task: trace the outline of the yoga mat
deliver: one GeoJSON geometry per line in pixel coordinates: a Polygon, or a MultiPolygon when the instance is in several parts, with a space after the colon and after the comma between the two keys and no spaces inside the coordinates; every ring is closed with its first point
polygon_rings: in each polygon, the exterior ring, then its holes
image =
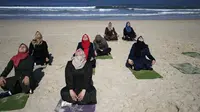
{"type": "Polygon", "coordinates": [[[96,106],[94,105],[68,105],[70,104],[63,106],[61,106],[62,100],[60,100],[57,105],[55,109],[55,112],[95,112],[96,106]]]}
{"type": "Polygon", "coordinates": [[[194,66],[189,63],[183,63],[179,64],[171,64],[173,67],[177,69],[181,72],[185,74],[200,74],[200,68],[194,66]]]}
{"type": "Polygon", "coordinates": [[[97,56],[96,59],[113,59],[112,55],[105,55],[103,56],[97,56]]]}
{"type": "Polygon", "coordinates": [[[19,94],[14,95],[0,99],[0,111],[8,111],[22,109],[24,108],[28,99],[29,95],[23,93],[19,93],[19,94]]]}
{"type": "Polygon", "coordinates": [[[133,76],[134,74],[136,78],[139,79],[150,79],[163,78],[163,77],[156,72],[157,71],[151,70],[144,70],[136,71],[132,69],[130,69],[133,74],[133,76]]]}
{"type": "Polygon", "coordinates": [[[183,55],[190,56],[191,57],[200,59],[200,53],[194,52],[182,52],[183,55]]]}

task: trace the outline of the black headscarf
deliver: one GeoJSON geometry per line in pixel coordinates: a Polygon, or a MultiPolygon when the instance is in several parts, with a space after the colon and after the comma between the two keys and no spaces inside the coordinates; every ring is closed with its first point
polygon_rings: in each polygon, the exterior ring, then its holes
{"type": "Polygon", "coordinates": [[[144,40],[142,36],[140,36],[139,38],[138,36],[137,43],[136,41],[134,48],[135,46],[134,53],[136,57],[140,57],[141,55],[141,51],[146,48],[148,48],[148,45],[144,43],[146,42],[138,40],[141,38],[144,40]]]}

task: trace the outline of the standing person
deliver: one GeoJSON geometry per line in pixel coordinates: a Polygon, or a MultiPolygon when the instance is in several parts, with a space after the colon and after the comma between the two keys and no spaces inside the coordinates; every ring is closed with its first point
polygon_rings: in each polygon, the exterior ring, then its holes
{"type": "Polygon", "coordinates": [[[83,105],[97,104],[96,95],[96,90],[94,86],[93,87],[92,75],[92,71],[93,71],[92,67],[91,62],[90,62],[86,60],[86,56],[83,50],[82,49],[78,49],[75,53],[74,58],[73,56],[72,61],[68,61],[68,62],[65,69],[65,75],[66,87],[63,88],[60,93],[61,93],[62,100],[63,100],[69,103],[83,105]]]}
{"type": "Polygon", "coordinates": [[[87,61],[90,61],[92,63],[92,67],[95,68],[96,66],[95,51],[94,50],[93,43],[90,42],[90,39],[88,35],[86,34],[85,33],[82,37],[82,42],[80,42],[78,43],[77,50],[81,48],[84,52],[86,56],[87,61]]]}
{"type": "Polygon", "coordinates": [[[134,70],[153,70],[152,66],[156,63],[155,59],[151,54],[149,48],[147,44],[145,44],[143,37],[140,36],[137,40],[137,42],[133,44],[133,45],[130,51],[127,62],[126,63],[126,67],[130,68],[134,68],[134,70]]]}
{"type": "Polygon", "coordinates": [[[118,36],[116,32],[114,27],[113,27],[111,22],[110,21],[108,25],[105,29],[105,33],[104,37],[107,41],[114,40],[118,40],[118,36]]]}
{"type": "Polygon", "coordinates": [[[127,21],[126,26],[123,31],[124,36],[121,38],[124,40],[130,41],[134,41],[136,37],[136,34],[131,26],[130,22],[128,22],[127,21]]]}
{"type": "Polygon", "coordinates": [[[24,44],[23,43],[19,46],[18,50],[18,54],[12,57],[10,61],[8,63],[6,67],[0,76],[0,87],[6,91],[9,91],[10,95],[12,94],[16,94],[22,92],[27,93],[31,93],[30,84],[31,80],[31,76],[33,72],[33,69],[34,63],[31,56],[29,56],[28,51],[28,47],[24,44]],[[14,67],[15,72],[15,76],[7,78],[8,74],[10,73],[13,68],[14,67]]]}
{"type": "Polygon", "coordinates": [[[36,64],[37,65],[44,65],[48,63],[49,61],[49,57],[48,46],[46,42],[46,41],[43,40],[42,34],[38,31],[35,33],[35,39],[33,39],[29,46],[29,55],[33,56],[34,61],[36,64]]]}
{"type": "Polygon", "coordinates": [[[95,47],[96,53],[97,51],[97,56],[109,55],[111,51],[111,47],[110,49],[107,42],[101,35],[96,35],[95,40],[93,42],[95,47]]]}

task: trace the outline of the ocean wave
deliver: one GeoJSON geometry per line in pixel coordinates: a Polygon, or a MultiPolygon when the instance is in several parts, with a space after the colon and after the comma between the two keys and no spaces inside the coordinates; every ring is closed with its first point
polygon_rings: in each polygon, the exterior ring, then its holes
{"type": "Polygon", "coordinates": [[[193,14],[200,14],[200,12],[160,12],[157,14],[167,15],[174,14],[178,15],[177,14],[181,15],[179,14],[184,15],[188,14],[186,15],[193,14]]]}
{"type": "Polygon", "coordinates": [[[176,12],[182,11],[180,12],[187,11],[185,12],[190,11],[190,12],[193,11],[200,12],[200,9],[156,9],[140,8],[131,8],[120,6],[111,6],[107,7],[99,6],[94,6],[78,7],[74,7],[70,6],[68,7],[62,6],[64,7],[59,6],[61,7],[57,7],[41,6],[42,7],[38,6],[0,6],[0,11],[4,10],[8,11],[11,10],[28,11],[50,11],[48,12],[53,11],[51,12],[56,11],[71,11],[71,12],[75,11],[79,12],[78,11],[90,12],[88,11],[95,12],[93,11],[100,12],[105,12],[121,10],[127,10],[140,11],[144,11],[161,12],[174,12],[178,11],[176,12]]]}
{"type": "Polygon", "coordinates": [[[142,16],[140,17],[147,16],[152,16],[167,15],[185,15],[196,14],[200,15],[200,13],[198,12],[159,12],[157,13],[144,13],[138,14],[134,13],[120,14],[72,14],[68,13],[54,14],[0,14],[0,17],[138,17],[142,16]]]}
{"type": "Polygon", "coordinates": [[[152,14],[0,14],[0,17],[15,16],[19,16],[17,17],[23,16],[21,17],[25,16],[38,17],[38,16],[41,17],[46,17],[44,16],[49,17],[64,16],[67,17],[95,17],[93,16],[100,17],[119,17],[134,16],[147,16],[160,15],[156,13],[152,14]]]}
{"type": "Polygon", "coordinates": [[[37,11],[91,11],[95,10],[96,7],[95,6],[81,7],[47,7],[43,6],[45,7],[33,6],[8,6],[10,7],[6,6],[0,6],[0,10],[22,10],[37,11]]]}
{"type": "Polygon", "coordinates": [[[167,11],[200,11],[200,9],[153,9],[139,8],[127,8],[130,10],[145,11],[161,11],[159,12],[164,11],[166,12],[167,11]]]}
{"type": "Polygon", "coordinates": [[[87,12],[91,11],[94,12],[92,11],[107,12],[111,11],[115,11],[118,9],[105,9],[101,8],[99,9],[94,6],[82,7],[41,7],[25,6],[17,6],[13,7],[15,6],[7,7],[3,7],[5,6],[1,7],[0,5],[0,10],[20,10],[24,11],[22,10],[31,11],[53,11],[51,12],[58,11],[72,11],[70,12],[77,11],[89,11],[87,12]]]}

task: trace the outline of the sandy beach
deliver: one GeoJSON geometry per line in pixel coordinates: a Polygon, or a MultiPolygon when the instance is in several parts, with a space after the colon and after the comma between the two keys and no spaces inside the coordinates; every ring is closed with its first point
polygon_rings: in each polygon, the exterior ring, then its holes
{"type": "MultiPolygon", "coordinates": [[[[110,60],[97,60],[96,72],[93,78],[97,93],[98,104],[96,106],[96,112],[200,112],[200,75],[183,74],[169,64],[174,63],[183,63],[188,62],[199,67],[200,67],[200,60],[182,55],[181,53],[185,51],[195,51],[200,52],[200,20],[170,20],[162,21],[139,20],[135,21],[130,21],[138,36],[142,35],[145,41],[149,46],[152,54],[156,59],[157,62],[153,68],[161,75],[163,76],[163,79],[146,80],[138,80],[125,66],[125,62],[127,58],[133,42],[126,42],[121,40],[121,39],[126,21],[112,21],[113,25],[120,36],[119,42],[109,42],[109,45],[112,49],[112,55],[114,59],[110,60]]],[[[20,43],[24,42],[28,45],[33,38],[36,31],[40,31],[43,35],[45,41],[47,41],[49,47],[49,51],[55,57],[52,65],[43,70],[45,74],[40,83],[39,86],[29,98],[25,108],[14,112],[53,112],[60,98],[60,89],[65,86],[64,70],[68,60],[70,60],[72,55],[75,51],[78,42],[80,41],[83,34],[88,34],[93,42],[95,35],[98,34],[104,35],[104,31],[109,21],[70,21],[48,20],[49,21],[41,20],[42,21],[34,20],[0,20],[0,72],[2,72],[10,58],[17,53],[17,49],[20,43]]]]}

